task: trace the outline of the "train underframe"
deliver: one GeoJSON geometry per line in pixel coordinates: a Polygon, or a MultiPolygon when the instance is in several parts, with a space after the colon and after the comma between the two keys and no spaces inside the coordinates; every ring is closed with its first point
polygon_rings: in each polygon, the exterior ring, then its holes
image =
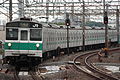
{"type": "Polygon", "coordinates": [[[22,55],[18,56],[9,56],[5,57],[4,62],[5,63],[7,63],[15,66],[24,67],[30,67],[31,65],[31,67],[34,66],[35,66],[41,63],[41,58],[39,57],[33,57],[25,55],[22,55]]]}
{"type": "MultiPolygon", "coordinates": [[[[59,56],[63,54],[67,54],[67,48],[61,48],[59,47],[55,50],[48,51],[43,54],[43,59],[45,60],[54,56],[57,57],[55,56],[59,56]]],[[[100,49],[105,47],[105,44],[103,43],[99,44],[89,45],[85,45],[85,51],[91,50],[100,49]]],[[[82,51],[83,49],[82,48],[84,47],[80,46],[76,46],[78,47],[70,47],[69,50],[69,54],[82,51]]],[[[111,45],[110,43],[109,48],[112,47],[118,46],[117,45],[117,41],[115,42],[111,42],[111,45]]]]}

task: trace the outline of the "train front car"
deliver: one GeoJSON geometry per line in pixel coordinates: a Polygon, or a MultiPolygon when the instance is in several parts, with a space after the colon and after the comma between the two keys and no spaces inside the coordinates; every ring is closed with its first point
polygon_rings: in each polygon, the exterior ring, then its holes
{"type": "Polygon", "coordinates": [[[33,63],[36,64],[39,62],[40,62],[42,55],[42,24],[38,23],[34,21],[31,20],[33,19],[28,19],[20,18],[20,20],[12,21],[13,22],[8,22],[6,25],[6,38],[4,47],[5,49],[5,56],[4,54],[6,62],[8,62],[12,64],[15,63],[15,64],[27,62],[28,64],[29,62],[33,64],[33,63]]]}

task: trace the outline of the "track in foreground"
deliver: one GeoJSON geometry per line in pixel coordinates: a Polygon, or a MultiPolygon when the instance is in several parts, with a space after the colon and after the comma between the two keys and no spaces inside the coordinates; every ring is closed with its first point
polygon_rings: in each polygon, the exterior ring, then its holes
{"type": "MultiPolygon", "coordinates": [[[[78,71],[82,71],[92,77],[97,79],[98,80],[120,80],[112,75],[106,73],[96,68],[95,69],[95,65],[94,67],[91,62],[89,60],[90,58],[98,54],[95,54],[99,51],[92,51],[94,52],[85,53],[80,55],[75,58],[74,58],[73,62],[74,60],[74,65],[77,70],[78,71]],[[76,61],[78,61],[82,64],[80,66],[76,64],[76,61]]],[[[119,49],[113,49],[109,51],[117,50],[119,49]]]]}
{"type": "MultiPolygon", "coordinates": [[[[33,68],[31,69],[27,69],[28,71],[27,70],[28,74],[29,75],[31,76],[24,76],[26,75],[20,76],[19,73],[21,70],[15,70],[13,76],[14,76],[14,80],[43,80],[43,79],[39,74],[41,74],[36,70],[38,69],[37,68],[33,68]],[[37,73],[38,73],[39,73],[38,75],[37,73]]],[[[23,69],[22,72],[24,72],[23,69]]],[[[26,70],[25,71],[26,73],[26,70]]]]}

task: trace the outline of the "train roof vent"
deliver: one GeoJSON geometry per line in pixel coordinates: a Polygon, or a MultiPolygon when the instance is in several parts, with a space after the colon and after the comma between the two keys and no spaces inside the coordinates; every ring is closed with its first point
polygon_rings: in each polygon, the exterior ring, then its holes
{"type": "Polygon", "coordinates": [[[20,18],[20,20],[32,21],[32,18],[27,18],[23,17],[25,18],[20,18]]]}

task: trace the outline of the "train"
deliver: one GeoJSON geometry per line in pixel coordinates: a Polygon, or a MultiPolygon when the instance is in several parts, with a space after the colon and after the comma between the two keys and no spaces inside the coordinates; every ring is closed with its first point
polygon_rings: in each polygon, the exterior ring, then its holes
{"type": "MultiPolygon", "coordinates": [[[[5,33],[6,31],[6,37],[4,45],[4,51],[5,49],[4,58],[5,62],[13,64],[22,63],[23,63],[26,61],[28,63],[30,62],[36,64],[40,63],[44,60],[50,57],[59,55],[61,51],[62,52],[67,53],[67,28],[62,26],[58,26],[53,24],[41,23],[31,18],[27,18],[23,17],[25,18],[19,18],[7,23],[6,24],[5,33]]],[[[100,48],[104,47],[105,41],[105,30],[100,28],[98,29],[86,28],[85,31],[85,50],[88,50],[100,48]]],[[[81,51],[83,47],[83,31],[81,28],[69,27],[69,45],[70,53],[72,52],[81,51]]],[[[117,43],[117,30],[115,29],[109,29],[108,32],[109,39],[112,45],[117,43]]]]}

